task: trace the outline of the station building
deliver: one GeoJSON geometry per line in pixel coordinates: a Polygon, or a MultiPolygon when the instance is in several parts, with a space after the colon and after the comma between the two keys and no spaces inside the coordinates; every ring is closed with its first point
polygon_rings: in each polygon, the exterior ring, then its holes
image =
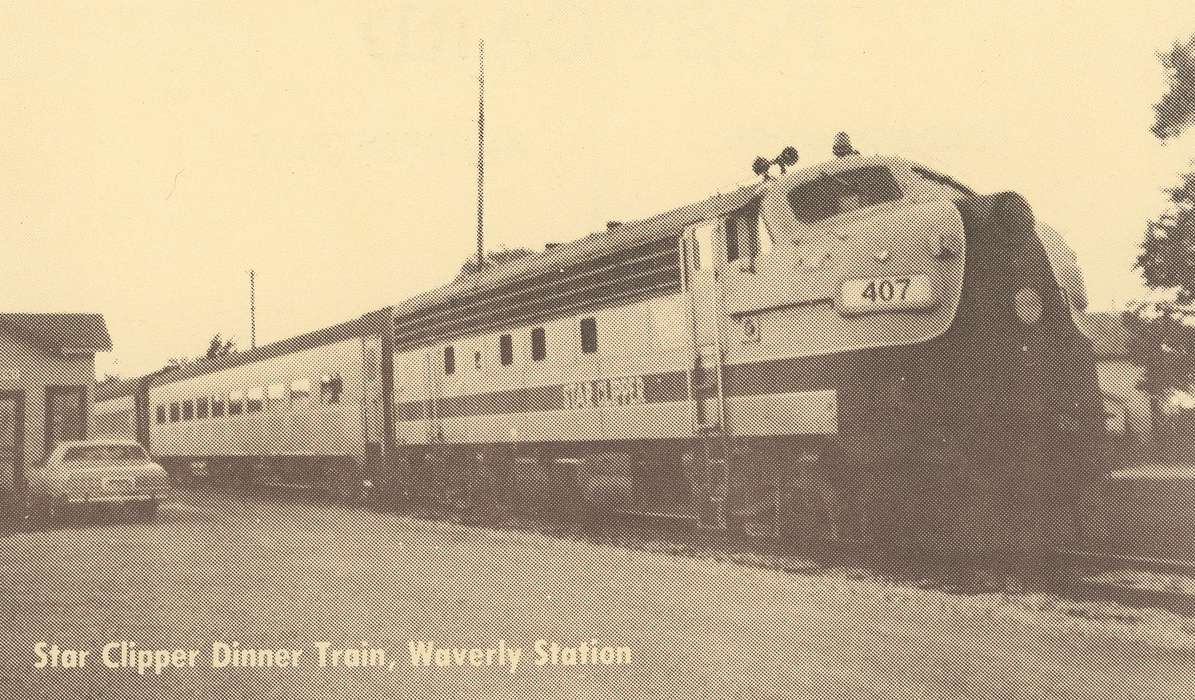
{"type": "Polygon", "coordinates": [[[102,314],[50,313],[46,314],[0,313],[0,500],[22,485],[28,467],[44,458],[58,441],[84,438],[89,435],[90,408],[95,386],[95,353],[111,350],[111,341],[102,314]]]}

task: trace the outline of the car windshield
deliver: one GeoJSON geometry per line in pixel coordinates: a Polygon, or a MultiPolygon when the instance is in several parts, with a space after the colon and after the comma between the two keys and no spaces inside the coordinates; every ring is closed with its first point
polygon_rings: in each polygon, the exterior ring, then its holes
{"type": "Polygon", "coordinates": [[[90,445],[73,447],[66,451],[63,458],[63,463],[69,463],[93,461],[135,461],[142,462],[147,460],[143,447],[135,445],[90,445]]]}
{"type": "Polygon", "coordinates": [[[900,199],[902,193],[892,174],[886,167],[873,166],[833,173],[823,171],[814,179],[795,187],[787,196],[797,221],[810,224],[854,210],[900,199]]]}

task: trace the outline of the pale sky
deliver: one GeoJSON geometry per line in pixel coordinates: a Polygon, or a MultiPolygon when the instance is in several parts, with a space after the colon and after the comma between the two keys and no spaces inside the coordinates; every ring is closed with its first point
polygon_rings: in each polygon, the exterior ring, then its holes
{"type": "Polygon", "coordinates": [[[554,2],[483,11],[440,3],[158,3],[5,4],[0,15],[0,231],[3,243],[0,311],[101,311],[113,336],[116,351],[99,359],[100,368],[129,376],[158,368],[171,356],[199,354],[217,331],[249,347],[248,269],[256,269],[259,345],[344,320],[447,282],[474,246],[477,40],[486,39],[487,127],[487,239],[493,245],[537,247],[683,204],[750,177],[750,161],[794,144],[806,164],[828,159],[834,132],[846,130],[862,152],[902,155],[936,167],[986,193],[1015,188],[1068,239],[1080,258],[1094,308],[1107,308],[1141,293],[1132,262],[1147,219],[1159,213],[1168,187],[1195,155],[1195,133],[1163,148],[1150,135],[1152,108],[1165,86],[1156,53],[1195,31],[1195,5],[1186,3],[1092,7],[1093,3],[983,7],[973,4],[754,2],[728,7],[653,3],[559,7],[554,2]]]}

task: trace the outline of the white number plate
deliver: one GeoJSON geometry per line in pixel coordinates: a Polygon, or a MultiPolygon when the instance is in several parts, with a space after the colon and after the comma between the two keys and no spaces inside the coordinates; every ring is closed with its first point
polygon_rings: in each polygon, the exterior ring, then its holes
{"type": "Polygon", "coordinates": [[[935,303],[930,277],[926,275],[902,276],[851,280],[845,281],[841,288],[839,300],[841,312],[855,314],[862,313],[931,308],[935,303]]]}

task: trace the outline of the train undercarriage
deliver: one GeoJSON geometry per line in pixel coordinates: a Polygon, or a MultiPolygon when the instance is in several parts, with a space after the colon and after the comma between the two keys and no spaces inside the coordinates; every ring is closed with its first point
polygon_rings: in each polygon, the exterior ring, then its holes
{"type": "Polygon", "coordinates": [[[1082,461],[1080,445],[1023,445],[1014,450],[1003,440],[1000,449],[986,449],[983,444],[926,443],[902,452],[877,452],[867,461],[852,458],[857,451],[826,438],[729,440],[710,435],[708,440],[606,444],[546,444],[534,446],[466,446],[410,451],[392,479],[381,484],[380,500],[393,507],[433,507],[459,513],[465,523],[499,525],[507,517],[542,516],[565,522],[599,523],[605,518],[629,516],[686,524],[692,528],[755,540],[768,540],[797,549],[836,543],[890,551],[938,553],[954,556],[1037,556],[1066,544],[1073,535],[1078,488],[1062,488],[1039,465],[1082,461]]]}

